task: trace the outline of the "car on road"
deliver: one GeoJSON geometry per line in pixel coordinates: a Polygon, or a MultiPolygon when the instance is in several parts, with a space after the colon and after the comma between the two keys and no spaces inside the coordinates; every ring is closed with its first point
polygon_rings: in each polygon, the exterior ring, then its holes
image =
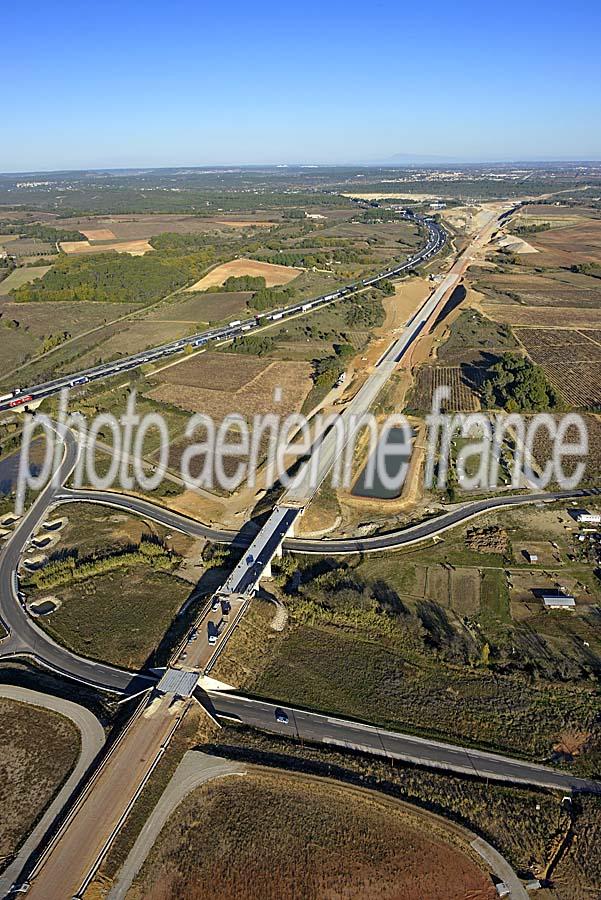
{"type": "Polygon", "coordinates": [[[220,600],[218,597],[214,597],[211,606],[212,611],[217,611],[219,608],[220,604],[220,600]]]}
{"type": "Polygon", "coordinates": [[[280,708],[276,708],[275,713],[275,719],[277,723],[284,724],[289,724],[289,716],[284,710],[280,708]]]}

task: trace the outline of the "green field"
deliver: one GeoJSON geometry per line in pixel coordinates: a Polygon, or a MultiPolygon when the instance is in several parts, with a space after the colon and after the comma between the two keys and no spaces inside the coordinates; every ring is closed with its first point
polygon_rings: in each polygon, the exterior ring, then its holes
{"type": "Polygon", "coordinates": [[[0,281],[0,294],[7,294],[14,289],[18,288],[25,284],[28,284],[44,276],[52,267],[48,266],[20,267],[13,270],[4,280],[0,281]]]}
{"type": "Polygon", "coordinates": [[[116,665],[137,670],[146,663],[160,643],[172,622],[175,615],[190,594],[191,588],[189,584],[165,572],[157,571],[147,565],[137,565],[117,572],[97,575],[78,583],[42,591],[27,597],[34,600],[50,595],[59,597],[61,604],[57,611],[37,621],[53,638],[79,654],[116,665]]]}

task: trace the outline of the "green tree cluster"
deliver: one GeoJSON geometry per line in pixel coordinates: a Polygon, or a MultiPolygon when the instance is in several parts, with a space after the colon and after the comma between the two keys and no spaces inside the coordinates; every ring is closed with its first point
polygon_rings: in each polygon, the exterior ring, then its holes
{"type": "Polygon", "coordinates": [[[335,385],[340,376],[345,371],[347,361],[355,354],[355,349],[353,345],[348,343],[334,345],[335,354],[327,356],[314,360],[312,377],[315,385],[329,390],[335,385]]]}
{"type": "Polygon", "coordinates": [[[54,301],[91,301],[108,302],[151,303],[201,277],[206,269],[215,259],[214,248],[207,248],[192,254],[180,255],[169,252],[156,252],[141,256],[131,256],[114,252],[108,252],[79,257],[59,256],[53,268],[41,279],[14,289],[11,294],[17,302],[54,301]]]}
{"type": "Polygon", "coordinates": [[[483,404],[488,407],[496,406],[505,408],[508,412],[527,411],[540,411],[558,408],[561,404],[559,396],[555,389],[547,380],[543,370],[526,357],[516,353],[506,353],[491,368],[482,388],[483,404]]]}
{"type": "Polygon", "coordinates": [[[252,355],[263,356],[269,354],[273,349],[275,345],[275,341],[273,337],[266,335],[252,335],[245,338],[236,338],[231,347],[232,351],[252,355]]]}
{"type": "Polygon", "coordinates": [[[282,290],[278,290],[271,288],[264,288],[257,291],[247,303],[249,307],[259,311],[276,308],[280,306],[284,306],[290,303],[294,297],[295,291],[293,288],[286,288],[282,290]]]}
{"type": "Polygon", "coordinates": [[[8,220],[0,220],[0,233],[5,234],[17,234],[23,237],[31,238],[35,238],[46,242],[55,243],[59,241],[74,241],[85,240],[85,236],[80,232],[76,230],[57,229],[51,226],[37,223],[24,225],[23,223],[15,223],[8,220]]]}
{"type": "Polygon", "coordinates": [[[346,324],[352,327],[369,328],[380,326],[384,320],[384,311],[381,301],[376,292],[369,292],[368,294],[364,294],[352,297],[345,303],[344,314],[346,324]]]}

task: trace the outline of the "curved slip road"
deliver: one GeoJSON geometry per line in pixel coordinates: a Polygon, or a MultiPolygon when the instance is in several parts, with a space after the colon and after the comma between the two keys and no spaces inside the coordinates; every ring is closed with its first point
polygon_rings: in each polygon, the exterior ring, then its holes
{"type": "Polygon", "coordinates": [[[79,447],[70,431],[65,442],[64,455],[55,479],[46,486],[20,521],[0,554],[0,622],[8,633],[8,637],[0,642],[0,659],[26,656],[55,672],[78,680],[91,686],[121,693],[129,689],[133,693],[148,683],[148,679],[114,667],[79,657],[57,643],[36,624],[22,605],[18,595],[18,568],[22,552],[34,531],[43,522],[60,486],[72,473],[77,462],[79,447]]]}
{"type": "Polygon", "coordinates": [[[197,689],[198,700],[209,699],[212,714],[284,736],[337,746],[358,751],[402,760],[428,767],[444,769],[462,774],[512,783],[519,783],[556,790],[601,794],[601,782],[576,777],[566,772],[496,754],[386,730],[378,727],[335,717],[221,691],[202,691],[197,689]],[[276,710],[283,710],[290,720],[285,724],[276,721],[276,710]]]}
{"type": "Polygon", "coordinates": [[[54,711],[72,720],[81,733],[81,750],[75,768],[22,846],[14,860],[0,876],[0,897],[4,897],[18,877],[29,857],[36,849],[54,820],[61,811],[74,790],[105,743],[104,731],[98,719],[85,707],[61,698],[13,685],[0,685],[0,697],[37,706],[54,711]]]}
{"type": "MultiPolygon", "coordinates": [[[[601,489],[575,489],[571,491],[543,492],[515,495],[507,495],[466,502],[428,520],[393,531],[361,538],[285,538],[283,548],[289,551],[324,555],[347,554],[397,549],[432,538],[460,524],[485,513],[515,506],[595,496],[601,493],[601,489]]],[[[203,537],[216,542],[245,547],[251,543],[258,529],[242,533],[227,529],[214,528],[197,521],[188,516],[137,496],[109,491],[84,490],[73,490],[62,488],[52,500],[57,504],[80,502],[95,503],[116,508],[145,517],[165,526],[194,537],[203,537]]]]}

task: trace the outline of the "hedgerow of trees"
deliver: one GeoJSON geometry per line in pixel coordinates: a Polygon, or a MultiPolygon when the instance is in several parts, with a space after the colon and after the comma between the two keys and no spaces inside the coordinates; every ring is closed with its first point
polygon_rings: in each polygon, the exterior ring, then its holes
{"type": "Polygon", "coordinates": [[[5,234],[18,235],[29,238],[33,238],[52,243],[59,241],[73,241],[84,240],[85,236],[80,232],[76,230],[57,229],[51,226],[40,224],[31,224],[25,225],[22,223],[18,224],[5,220],[0,220],[0,233],[5,234]]]}
{"type": "Polygon", "coordinates": [[[100,557],[93,557],[79,560],[74,556],[70,556],[50,562],[41,568],[31,573],[27,582],[38,589],[49,589],[75,581],[81,581],[94,576],[141,563],[149,564],[156,570],[171,570],[179,557],[169,551],[161,544],[153,540],[143,539],[137,547],[100,557]]]}

